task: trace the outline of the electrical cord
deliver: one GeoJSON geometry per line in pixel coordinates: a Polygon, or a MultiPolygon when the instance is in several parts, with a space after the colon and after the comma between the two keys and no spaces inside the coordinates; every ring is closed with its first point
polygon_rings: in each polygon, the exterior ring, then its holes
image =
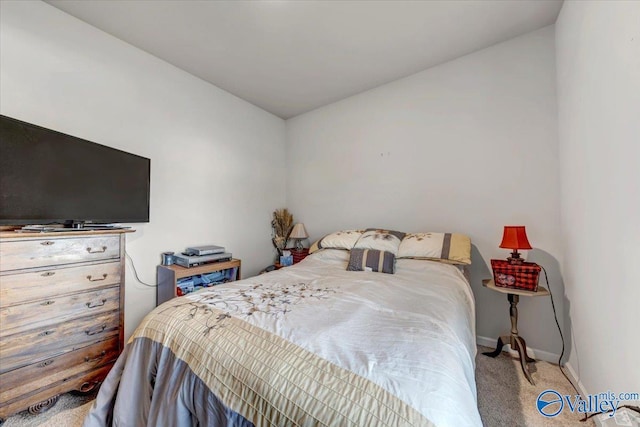
{"type": "MultiPolygon", "coordinates": [[[[558,320],[555,306],[553,296],[549,282],[546,270],[541,266],[544,273],[547,286],[550,295],[555,322],[557,326],[561,338],[562,344],[562,350],[557,364],[561,372],[574,389],[578,396],[582,399],[582,396],[575,385],[567,375],[564,370],[561,363],[565,350],[565,343],[563,334],[558,320]]],[[[597,415],[601,414],[606,413],[601,411],[587,415],[585,412],[584,417],[580,422],[585,422],[589,419],[597,415]]],[[[622,405],[616,409],[627,408],[640,413],[640,407],[629,405],[622,405]]]]}
{"type": "MultiPolygon", "coordinates": [[[[541,267],[544,273],[545,279],[550,296],[554,317],[555,322],[557,326],[561,338],[562,346],[562,350],[557,363],[559,369],[563,375],[573,388],[578,396],[582,397],[581,393],[579,392],[577,388],[565,372],[562,366],[561,362],[565,352],[565,342],[563,333],[558,320],[553,295],[546,270],[542,265],[541,267]]],[[[585,413],[585,418],[580,421],[583,422],[588,419],[585,413]]]]}
{"type": "Polygon", "coordinates": [[[562,350],[557,363],[560,370],[567,380],[572,386],[578,395],[580,394],[576,387],[564,371],[561,362],[565,352],[565,342],[562,330],[559,324],[553,296],[549,282],[546,270],[545,268],[541,266],[545,276],[545,279],[550,296],[554,315],[554,319],[558,329],[561,338],[562,344],[562,350]]]}
{"type": "Polygon", "coordinates": [[[156,285],[149,284],[141,280],[138,275],[133,260],[129,254],[125,251],[126,256],[130,262],[136,281],[143,285],[147,286],[148,287],[152,287],[154,288],[158,286],[156,285]]]}
{"type": "MultiPolygon", "coordinates": [[[[640,413],[640,407],[631,405],[623,405],[616,408],[616,411],[623,408],[626,408],[636,412],[640,413]]],[[[605,414],[613,411],[607,411],[605,412],[597,412],[584,417],[586,418],[579,421],[583,422],[597,415],[604,414],[605,414]]]]}

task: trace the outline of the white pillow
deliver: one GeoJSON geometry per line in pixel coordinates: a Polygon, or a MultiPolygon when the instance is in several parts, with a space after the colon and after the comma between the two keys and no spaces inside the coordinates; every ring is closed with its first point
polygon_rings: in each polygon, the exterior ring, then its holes
{"type": "Polygon", "coordinates": [[[396,231],[381,229],[367,229],[360,237],[354,246],[354,248],[363,249],[372,249],[392,253],[394,256],[397,255],[399,246],[406,233],[396,231]]]}
{"type": "Polygon", "coordinates": [[[325,236],[321,239],[312,244],[309,250],[310,254],[322,249],[338,249],[349,250],[353,248],[355,244],[363,233],[363,230],[345,230],[341,231],[335,232],[325,236]]]}
{"type": "Polygon", "coordinates": [[[428,232],[426,233],[410,233],[405,236],[399,246],[397,254],[397,258],[406,258],[434,260],[456,264],[471,264],[471,242],[469,237],[465,235],[456,233],[448,233],[428,232]]]}

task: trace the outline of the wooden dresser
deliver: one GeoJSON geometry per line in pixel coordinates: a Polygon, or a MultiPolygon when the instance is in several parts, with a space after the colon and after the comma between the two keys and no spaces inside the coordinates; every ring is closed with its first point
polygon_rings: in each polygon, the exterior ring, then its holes
{"type": "Polygon", "coordinates": [[[43,412],[57,402],[59,394],[74,390],[86,392],[91,390],[103,380],[124,347],[124,274],[125,232],[133,230],[111,230],[44,233],[0,232],[0,420],[26,409],[33,413],[43,412]]]}

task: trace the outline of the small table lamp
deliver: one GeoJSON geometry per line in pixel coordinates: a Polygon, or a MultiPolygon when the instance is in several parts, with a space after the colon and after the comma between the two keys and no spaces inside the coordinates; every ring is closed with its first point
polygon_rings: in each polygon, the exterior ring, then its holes
{"type": "Polygon", "coordinates": [[[295,240],[296,250],[299,251],[303,250],[302,240],[306,239],[309,237],[303,223],[297,223],[293,228],[288,238],[295,240]]]}
{"type": "Polygon", "coordinates": [[[528,240],[525,229],[525,226],[505,226],[502,241],[499,247],[513,250],[510,257],[507,259],[510,264],[522,264],[524,260],[520,256],[518,249],[528,250],[532,248],[528,240]]]}

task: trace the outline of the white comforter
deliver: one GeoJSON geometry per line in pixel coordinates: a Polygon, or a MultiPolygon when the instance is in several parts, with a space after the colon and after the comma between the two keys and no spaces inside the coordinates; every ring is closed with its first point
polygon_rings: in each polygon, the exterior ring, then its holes
{"type": "MultiPolygon", "coordinates": [[[[415,408],[438,426],[482,426],[477,408],[475,378],[475,324],[474,299],[468,282],[456,267],[431,261],[411,260],[397,260],[396,274],[346,271],[348,251],[322,250],[293,266],[238,282],[237,287],[247,289],[247,283],[278,284],[305,283],[318,290],[318,297],[302,299],[292,295],[291,310],[275,314],[258,311],[246,317],[248,321],[282,337],[334,363],[378,384],[415,408]]],[[[200,300],[207,290],[187,297],[200,300]]],[[[223,288],[237,292],[235,284],[230,283],[223,288]]]]}

